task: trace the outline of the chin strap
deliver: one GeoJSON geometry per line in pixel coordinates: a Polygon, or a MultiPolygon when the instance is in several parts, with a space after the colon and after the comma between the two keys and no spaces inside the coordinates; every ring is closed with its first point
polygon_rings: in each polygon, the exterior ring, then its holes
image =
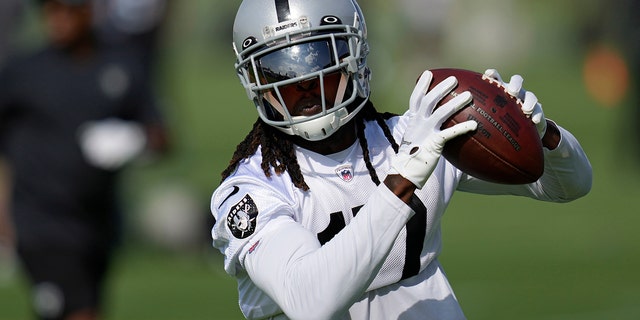
{"type": "MultiPolygon", "coordinates": [[[[264,93],[264,99],[277,111],[286,118],[288,118],[291,122],[291,117],[288,111],[284,108],[283,104],[280,99],[278,99],[274,96],[272,91],[271,91],[264,93]]],[[[275,90],[279,90],[276,88],[272,89],[275,90]]]]}
{"type": "Polygon", "coordinates": [[[348,76],[341,72],[341,76],[335,100],[333,105],[335,106],[341,104],[344,99],[345,92],[347,87],[348,80],[348,76]]]}

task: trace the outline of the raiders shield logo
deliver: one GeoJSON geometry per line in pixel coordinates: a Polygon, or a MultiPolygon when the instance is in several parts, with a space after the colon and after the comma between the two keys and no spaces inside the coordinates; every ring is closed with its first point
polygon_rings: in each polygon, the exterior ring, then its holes
{"type": "Polygon", "coordinates": [[[234,237],[239,239],[243,239],[253,234],[255,230],[258,211],[253,199],[247,194],[235,205],[231,209],[227,216],[227,225],[234,237]]]}
{"type": "Polygon", "coordinates": [[[346,182],[350,182],[353,178],[353,173],[351,165],[346,165],[344,166],[338,167],[335,172],[342,180],[346,182]]]}

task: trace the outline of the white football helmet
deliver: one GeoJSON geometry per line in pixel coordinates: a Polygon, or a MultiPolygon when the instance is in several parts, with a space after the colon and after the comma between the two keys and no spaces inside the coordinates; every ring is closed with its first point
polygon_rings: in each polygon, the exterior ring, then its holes
{"type": "Polygon", "coordinates": [[[255,103],[259,115],[264,122],[290,135],[297,135],[307,140],[316,141],[328,137],[349,121],[362,109],[370,95],[369,81],[371,73],[366,65],[366,57],[369,51],[365,21],[360,8],[354,0],[244,0],[237,13],[233,30],[233,45],[237,58],[235,67],[241,82],[251,100],[255,103]],[[310,116],[291,115],[282,94],[283,88],[310,80],[320,87],[322,99],[322,111],[310,116]],[[329,82],[338,87],[327,89],[336,92],[335,101],[327,101],[325,94],[329,82]],[[326,81],[330,77],[339,81],[326,81]]]}

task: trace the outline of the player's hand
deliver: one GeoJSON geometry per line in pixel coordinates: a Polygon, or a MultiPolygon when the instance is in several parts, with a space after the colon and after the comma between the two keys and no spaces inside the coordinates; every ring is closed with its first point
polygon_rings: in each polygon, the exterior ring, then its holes
{"type": "Polygon", "coordinates": [[[431,79],[425,82],[422,76],[412,93],[410,102],[418,107],[410,116],[409,122],[401,143],[398,153],[392,163],[391,174],[397,173],[413,183],[418,189],[422,188],[438,163],[445,143],[453,138],[476,129],[477,122],[470,120],[443,130],[440,129],[444,121],[471,101],[473,96],[468,92],[464,92],[458,95],[434,111],[436,104],[444,98],[457,84],[457,79],[451,76],[435,86],[431,91],[427,92],[431,79]]]}
{"type": "Polygon", "coordinates": [[[487,69],[484,74],[485,76],[497,81],[506,88],[507,92],[512,96],[522,101],[522,106],[521,108],[524,114],[531,119],[531,121],[535,124],[540,137],[544,137],[547,127],[547,123],[541,106],[535,94],[522,88],[524,79],[519,75],[513,75],[509,82],[504,82],[496,69],[487,69]]]}
{"type": "Polygon", "coordinates": [[[113,118],[103,120],[90,122],[83,125],[80,129],[79,133],[80,145],[86,160],[91,164],[96,167],[107,170],[115,170],[132,160],[142,152],[146,144],[146,136],[140,124],[130,121],[126,121],[113,118]]]}

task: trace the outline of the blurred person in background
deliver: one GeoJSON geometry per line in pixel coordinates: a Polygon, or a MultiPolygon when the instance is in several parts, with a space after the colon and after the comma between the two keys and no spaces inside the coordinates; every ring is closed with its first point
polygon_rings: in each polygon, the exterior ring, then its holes
{"type": "MultiPolygon", "coordinates": [[[[0,155],[0,284],[4,277],[9,277],[12,273],[14,268],[13,247],[12,241],[13,237],[9,222],[8,203],[8,171],[5,159],[0,155]]],[[[14,36],[21,23],[24,16],[24,4],[22,0],[0,0],[0,68],[2,68],[6,58],[11,55],[14,49],[14,36]]]]}
{"type": "Polygon", "coordinates": [[[47,44],[36,52],[12,58],[0,72],[0,153],[7,159],[11,187],[10,210],[17,256],[31,284],[33,309],[39,319],[100,319],[105,282],[122,227],[122,220],[118,189],[118,175],[128,163],[143,155],[165,153],[168,147],[166,127],[139,59],[118,51],[100,41],[95,32],[91,0],[39,0],[47,36],[47,44]]]}
{"type": "Polygon", "coordinates": [[[8,55],[12,52],[14,39],[12,39],[22,20],[24,11],[24,5],[23,0],[2,0],[0,3],[0,67],[8,55]]]}
{"type": "Polygon", "coordinates": [[[169,0],[93,0],[94,6],[95,22],[99,36],[106,43],[112,46],[114,50],[122,50],[137,57],[145,75],[153,79],[158,57],[158,47],[162,29],[166,20],[169,8],[169,0]]]}
{"type": "Polygon", "coordinates": [[[237,147],[228,166],[222,173],[222,182],[212,195],[211,210],[216,221],[212,231],[213,246],[224,253],[224,270],[237,279],[240,307],[245,317],[251,319],[463,319],[464,315],[439,260],[442,245],[440,223],[455,191],[492,195],[517,195],[548,202],[568,202],[586,195],[591,188],[592,176],[591,166],[577,139],[567,130],[546,119],[536,96],[522,87],[523,78],[515,74],[507,84],[494,69],[488,69],[484,75],[505,86],[511,95],[522,100],[522,112],[530,118],[543,145],[545,168],[542,178],[530,184],[506,185],[487,182],[466,174],[440,156],[446,141],[478,128],[472,119],[441,130],[444,121],[472,100],[469,91],[461,93],[433,111],[435,107],[457,84],[457,78],[450,77],[429,89],[433,79],[430,71],[424,71],[410,96],[408,110],[402,116],[379,112],[370,100],[370,72],[367,62],[369,47],[364,16],[355,0],[244,0],[238,10],[234,24],[233,45],[236,55],[236,72],[259,116],[251,130],[237,147]]]}

